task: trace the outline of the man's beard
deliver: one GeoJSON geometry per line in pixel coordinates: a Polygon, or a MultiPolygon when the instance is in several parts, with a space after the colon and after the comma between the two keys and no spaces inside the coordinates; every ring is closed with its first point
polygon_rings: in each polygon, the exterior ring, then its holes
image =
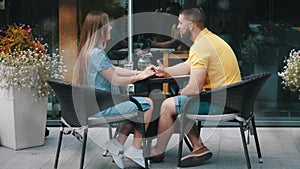
{"type": "Polygon", "coordinates": [[[189,31],[187,31],[186,34],[181,35],[182,40],[187,42],[188,41],[189,41],[191,36],[191,32],[189,31]]]}

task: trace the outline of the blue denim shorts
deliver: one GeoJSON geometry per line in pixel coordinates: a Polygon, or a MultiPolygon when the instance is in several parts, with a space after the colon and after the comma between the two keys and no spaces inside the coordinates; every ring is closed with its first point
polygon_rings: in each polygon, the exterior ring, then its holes
{"type": "MultiPolygon", "coordinates": [[[[130,101],[125,101],[127,102],[123,102],[111,107],[97,113],[91,116],[92,117],[97,117],[95,118],[111,116],[116,116],[130,113],[138,111],[138,108],[136,104],[130,101]]],[[[141,105],[141,106],[144,112],[150,108],[150,104],[145,98],[141,97],[134,97],[141,105]]]]}

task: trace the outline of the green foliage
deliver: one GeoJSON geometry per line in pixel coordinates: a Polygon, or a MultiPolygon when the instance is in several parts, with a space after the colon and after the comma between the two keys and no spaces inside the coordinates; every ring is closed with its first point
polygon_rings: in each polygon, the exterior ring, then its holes
{"type": "Polygon", "coordinates": [[[27,87],[32,89],[33,93],[33,99],[35,100],[40,97],[44,97],[48,94],[51,89],[46,82],[46,78],[63,79],[66,69],[62,61],[62,56],[55,53],[49,54],[47,52],[48,45],[40,43],[42,39],[37,40],[33,36],[31,27],[23,24],[19,25],[13,24],[14,25],[9,25],[5,32],[3,28],[1,31],[0,48],[0,88],[8,90],[13,86],[19,88],[27,87]]]}

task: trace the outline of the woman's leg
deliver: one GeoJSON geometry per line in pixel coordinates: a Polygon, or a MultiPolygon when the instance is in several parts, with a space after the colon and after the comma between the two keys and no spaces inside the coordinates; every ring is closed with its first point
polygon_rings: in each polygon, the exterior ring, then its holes
{"type": "Polygon", "coordinates": [[[128,136],[132,130],[133,129],[133,125],[131,123],[127,122],[123,123],[118,134],[116,138],[119,143],[123,145],[124,145],[126,141],[128,136]]]}
{"type": "MultiPolygon", "coordinates": [[[[150,104],[150,108],[146,111],[144,112],[144,116],[145,130],[147,130],[150,122],[151,120],[153,109],[153,101],[149,98],[145,98],[149,103],[150,104]]],[[[134,135],[134,139],[132,143],[132,145],[136,148],[141,149],[142,141],[142,133],[141,133],[136,129],[135,128],[134,135]]]]}
{"type": "MultiPolygon", "coordinates": [[[[143,151],[142,146],[143,138],[141,132],[137,129],[135,129],[133,143],[132,141],[132,146],[131,146],[125,150],[124,155],[136,163],[144,168],[145,168],[145,161],[143,155],[143,151]]],[[[145,129],[146,131],[148,127],[151,120],[152,113],[153,109],[153,103],[150,99],[146,98],[145,98],[148,102],[150,104],[150,108],[146,111],[144,113],[144,124],[141,125],[145,125],[145,129]]]]}

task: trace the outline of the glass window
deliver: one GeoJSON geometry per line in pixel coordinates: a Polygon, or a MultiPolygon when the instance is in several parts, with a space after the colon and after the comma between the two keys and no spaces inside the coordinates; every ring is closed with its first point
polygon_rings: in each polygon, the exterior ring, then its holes
{"type": "MultiPolygon", "coordinates": [[[[9,24],[16,23],[24,23],[32,26],[35,36],[44,38],[52,51],[58,49],[64,52],[65,63],[69,65],[70,70],[67,79],[69,80],[71,76],[73,62],[81,27],[86,14],[93,10],[100,10],[105,11],[111,16],[113,27],[112,40],[110,41],[108,53],[114,64],[122,64],[127,59],[128,53],[128,45],[132,45],[133,49],[142,47],[141,45],[154,38],[158,41],[170,40],[172,37],[170,29],[171,25],[177,23],[177,19],[168,22],[161,17],[167,12],[167,5],[172,2],[178,3],[182,6],[193,5],[201,5],[206,12],[207,20],[207,27],[226,41],[231,45],[238,59],[241,71],[243,76],[264,71],[268,71],[272,73],[272,77],[268,81],[258,97],[255,108],[258,118],[262,125],[300,125],[300,115],[299,92],[292,92],[283,89],[282,80],[277,73],[281,71],[284,65],[283,61],[292,49],[300,50],[300,16],[299,12],[300,1],[296,0],[285,1],[281,0],[177,0],[132,0],[133,5],[132,9],[133,14],[140,14],[146,12],[154,12],[158,14],[156,19],[154,16],[148,20],[146,19],[139,21],[133,19],[133,44],[128,44],[128,22],[126,17],[128,8],[128,0],[79,0],[75,1],[61,0],[46,0],[42,1],[34,0],[27,1],[19,0],[0,0],[0,26],[4,27],[9,24]],[[137,31],[141,22],[148,28],[154,27],[156,31],[143,31],[141,32],[137,31]]],[[[58,119],[60,113],[54,112],[54,107],[52,111],[48,112],[48,120],[58,119]]],[[[134,55],[134,61],[137,62],[138,58],[134,55]]],[[[161,55],[154,55],[161,58],[161,55]]],[[[54,98],[53,102],[57,102],[54,98]]]]}

